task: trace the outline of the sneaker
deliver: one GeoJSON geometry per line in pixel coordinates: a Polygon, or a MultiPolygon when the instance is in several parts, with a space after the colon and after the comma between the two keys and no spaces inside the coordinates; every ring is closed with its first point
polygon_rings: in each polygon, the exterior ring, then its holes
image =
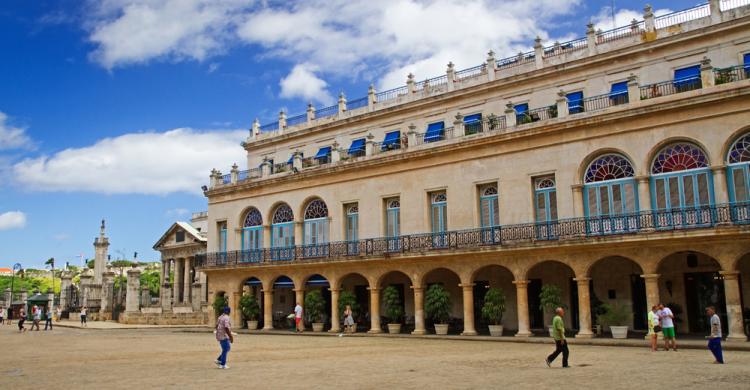
{"type": "Polygon", "coordinates": [[[227,365],[224,365],[219,368],[223,369],[227,369],[231,368],[227,365]]]}
{"type": "Polygon", "coordinates": [[[221,364],[219,360],[218,359],[214,361],[215,365],[220,366],[221,366],[221,364]]]}
{"type": "Polygon", "coordinates": [[[547,358],[545,358],[545,362],[548,368],[551,367],[550,362],[547,358]]]}

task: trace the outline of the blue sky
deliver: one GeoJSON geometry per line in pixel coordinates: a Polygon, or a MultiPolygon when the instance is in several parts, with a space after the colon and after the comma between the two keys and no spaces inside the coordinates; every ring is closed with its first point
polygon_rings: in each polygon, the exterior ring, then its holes
{"type": "MultiPolygon", "coordinates": [[[[141,260],[159,260],[151,246],[174,220],[188,220],[190,212],[207,209],[200,190],[213,167],[226,172],[235,161],[245,170],[241,143],[255,117],[266,123],[274,120],[281,108],[291,115],[303,112],[309,100],[319,107],[332,104],[340,91],[352,99],[364,96],[370,82],[379,90],[401,85],[410,71],[420,80],[442,74],[449,60],[461,69],[481,63],[490,48],[501,58],[531,47],[537,34],[547,42],[583,37],[586,23],[592,21],[603,29],[611,28],[611,1],[523,1],[311,0],[306,2],[235,0],[4,0],[0,5],[0,251],[0,268],[20,261],[25,267],[40,267],[49,256],[78,265],[80,256],[93,257],[92,243],[102,217],[107,220],[113,258],[130,257],[137,251],[141,260]]],[[[615,1],[617,26],[641,15],[644,2],[615,1]]],[[[689,8],[697,1],[652,1],[658,13],[689,8]]]]}

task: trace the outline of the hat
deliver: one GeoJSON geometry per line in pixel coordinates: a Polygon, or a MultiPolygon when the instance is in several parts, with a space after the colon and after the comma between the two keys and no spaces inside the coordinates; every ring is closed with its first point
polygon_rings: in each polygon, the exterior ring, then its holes
{"type": "Polygon", "coordinates": [[[227,305],[226,307],[224,307],[223,311],[225,314],[229,314],[231,310],[230,309],[227,305]]]}

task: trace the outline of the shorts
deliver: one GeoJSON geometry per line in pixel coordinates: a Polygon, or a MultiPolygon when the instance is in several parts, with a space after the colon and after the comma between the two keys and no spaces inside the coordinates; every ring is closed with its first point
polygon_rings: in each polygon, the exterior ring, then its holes
{"type": "Polygon", "coordinates": [[[675,338],[675,331],[674,327],[663,327],[662,331],[665,338],[675,338]]]}
{"type": "Polygon", "coordinates": [[[295,318],[295,323],[298,327],[301,321],[301,318],[295,318]]]}
{"type": "Polygon", "coordinates": [[[87,316],[85,315],[81,315],[83,316],[80,316],[81,323],[86,323],[87,321],[87,316]]]}

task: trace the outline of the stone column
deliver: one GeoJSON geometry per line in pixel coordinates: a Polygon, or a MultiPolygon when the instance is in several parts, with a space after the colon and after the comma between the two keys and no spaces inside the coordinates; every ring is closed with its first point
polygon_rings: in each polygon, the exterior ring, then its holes
{"type": "Polygon", "coordinates": [[[252,124],[251,129],[251,137],[253,138],[257,138],[260,134],[260,122],[258,118],[255,118],[252,124]]]}
{"type": "Polygon", "coordinates": [[[747,337],[744,332],[744,324],[739,285],[739,271],[719,271],[724,279],[724,283],[726,307],[728,326],[728,330],[727,341],[747,341],[747,337]]]}
{"type": "Polygon", "coordinates": [[[308,105],[306,112],[307,116],[307,120],[308,126],[315,118],[315,108],[314,108],[312,103],[310,102],[308,105]]]}
{"type": "Polygon", "coordinates": [[[453,137],[457,137],[462,135],[466,135],[465,133],[464,120],[464,116],[459,112],[458,111],[454,118],[453,125],[454,128],[453,133],[453,137]]]}
{"type": "Polygon", "coordinates": [[[162,312],[171,311],[172,306],[171,297],[171,286],[167,281],[161,285],[160,292],[160,303],[162,308],[162,312]]]}
{"type": "Polygon", "coordinates": [[[569,110],[567,98],[566,94],[563,90],[559,90],[557,94],[558,95],[556,100],[557,114],[558,118],[563,118],[568,116],[569,110]]]}
{"type": "Polygon", "coordinates": [[[346,107],[347,102],[345,96],[343,92],[341,92],[339,96],[338,103],[338,115],[342,115],[346,110],[347,105],[346,107]]]}
{"type": "Polygon", "coordinates": [[[380,289],[370,287],[370,308],[371,324],[371,328],[368,333],[372,333],[374,334],[382,332],[381,328],[380,319],[380,289]]]}
{"type": "Polygon", "coordinates": [[[23,302],[24,304],[25,305],[26,305],[28,298],[28,292],[27,290],[22,288],[22,289],[19,290],[19,301],[23,302]]]}
{"type": "Polygon", "coordinates": [[[340,289],[333,288],[330,289],[331,295],[331,327],[329,332],[336,333],[340,332],[340,322],[338,305],[340,289]]]}
{"type": "Polygon", "coordinates": [[[711,23],[714,24],[721,23],[721,19],[720,0],[709,0],[709,4],[710,14],[711,23]]]}
{"type": "Polygon", "coordinates": [[[160,286],[164,284],[167,276],[165,260],[166,259],[162,258],[161,261],[160,280],[159,286],[160,284],[160,286]]]}
{"type": "Polygon", "coordinates": [[[236,291],[232,293],[228,305],[231,309],[230,314],[231,320],[233,325],[239,328],[242,324],[240,312],[239,307],[239,302],[241,297],[242,291],[236,291]]]}
{"type": "Polygon", "coordinates": [[[133,268],[127,271],[127,284],[126,307],[126,312],[138,312],[140,309],[139,299],[140,299],[139,293],[140,285],[140,276],[141,272],[138,268],[133,268]]]}
{"type": "Polygon", "coordinates": [[[181,277],[181,269],[182,263],[180,258],[174,259],[173,274],[173,284],[172,305],[174,306],[180,302],[180,286],[182,282],[181,277]]]}
{"type": "Polygon", "coordinates": [[[728,188],[726,176],[726,166],[724,165],[710,167],[713,174],[713,183],[715,202],[717,204],[724,204],[729,203],[728,192],[728,188]]]}
{"type": "Polygon", "coordinates": [[[636,176],[637,185],[638,189],[638,207],[640,211],[647,211],[651,210],[650,185],[650,178],[647,176],[636,176]]]}
{"type": "Polygon", "coordinates": [[[637,76],[631,73],[628,78],[627,84],[628,98],[628,103],[632,105],[633,104],[640,104],[640,90],[638,81],[637,76]]]}
{"type": "Polygon", "coordinates": [[[407,136],[407,140],[408,146],[412,147],[416,146],[417,138],[416,126],[412,123],[408,126],[408,130],[406,134],[407,136]]]}
{"type": "Polygon", "coordinates": [[[577,282],[578,294],[579,325],[579,331],[575,337],[578,338],[593,338],[593,333],[591,327],[590,295],[589,283],[591,279],[589,278],[577,278],[573,279],[577,282]]]}
{"type": "Polygon", "coordinates": [[[303,221],[294,221],[293,230],[294,228],[294,245],[297,246],[303,245],[304,238],[303,221]]]}
{"type": "MultiPolygon", "coordinates": [[[[67,310],[70,305],[70,297],[69,295],[72,284],[72,278],[71,274],[66,271],[64,271],[61,276],[61,287],[60,304],[61,310],[67,310]]],[[[7,289],[6,296],[6,302],[9,302],[9,296],[11,290],[7,289]]]]}
{"type": "Polygon", "coordinates": [[[264,307],[264,311],[263,315],[264,319],[264,326],[262,330],[267,331],[273,330],[273,315],[272,311],[273,297],[273,290],[263,290],[264,307]]]}
{"type": "Polygon", "coordinates": [[[239,169],[238,164],[234,163],[231,168],[230,173],[230,183],[235,185],[238,181],[239,177],[239,169]]]}
{"type": "Polygon", "coordinates": [[[528,280],[516,280],[511,283],[516,284],[517,294],[516,292],[517,301],[518,331],[515,336],[518,337],[527,337],[531,336],[529,320],[528,295],[528,280]]]}
{"type": "Polygon", "coordinates": [[[650,310],[655,305],[659,303],[660,299],[659,289],[658,284],[658,280],[661,274],[644,274],[640,276],[645,279],[645,284],[647,304],[647,309],[650,310]]]}
{"type": "Polygon", "coordinates": [[[653,14],[652,10],[652,6],[647,4],[644,8],[644,15],[643,15],[645,23],[645,28],[647,33],[652,33],[656,31],[654,14],[653,14]]]}
{"type": "Polygon", "coordinates": [[[370,84],[368,88],[368,112],[370,112],[374,110],[374,106],[376,102],[376,95],[375,88],[373,84],[370,84]]]}
{"type": "Polygon", "coordinates": [[[453,91],[455,87],[454,85],[455,79],[455,67],[453,63],[449,62],[447,65],[446,73],[447,81],[447,90],[449,91],[453,91]]]}
{"type": "Polygon", "coordinates": [[[47,309],[51,312],[49,313],[54,313],[54,291],[51,287],[49,290],[48,288],[47,295],[48,302],[47,309]]]}
{"type": "Polygon", "coordinates": [[[302,169],[302,157],[301,153],[297,150],[298,151],[295,151],[293,156],[292,167],[298,170],[298,171],[302,169]]]}
{"type": "Polygon", "coordinates": [[[366,136],[366,140],[365,151],[366,157],[370,157],[371,156],[375,153],[374,136],[370,133],[366,136]]]}
{"type": "MultiPolygon", "coordinates": [[[[4,301],[7,307],[9,307],[12,303],[12,293],[10,288],[9,287],[5,289],[4,294],[4,301]]],[[[62,296],[61,298],[61,303],[62,301],[62,296]]],[[[65,307],[62,308],[65,309],[65,307]]]]}
{"type": "Polygon", "coordinates": [[[339,148],[340,146],[335,140],[331,147],[331,161],[332,163],[336,163],[340,161],[341,159],[341,152],[339,148]]]}
{"type": "Polygon", "coordinates": [[[537,36],[534,44],[535,58],[534,56],[536,68],[539,69],[543,68],[544,65],[543,61],[544,51],[543,47],[541,43],[541,37],[537,36]]]}
{"type": "Polygon", "coordinates": [[[282,134],[284,129],[287,127],[286,121],[287,117],[285,112],[282,110],[279,112],[278,127],[279,134],[282,134]]]}
{"type": "Polygon", "coordinates": [[[197,281],[192,284],[191,296],[191,300],[193,312],[199,312],[201,309],[202,294],[202,290],[203,284],[197,281]]]}
{"type": "Polygon", "coordinates": [[[587,47],[589,55],[594,55],[597,53],[596,42],[596,34],[593,23],[588,23],[586,32],[587,40],[587,47]]]}
{"type": "Polygon", "coordinates": [[[186,304],[190,304],[190,288],[192,284],[191,275],[191,257],[188,257],[183,260],[183,273],[182,298],[182,302],[186,304]]]}
{"type": "Polygon", "coordinates": [[[100,313],[112,312],[114,307],[114,295],[113,297],[114,289],[114,280],[115,274],[111,267],[112,266],[108,266],[106,271],[102,274],[102,289],[101,302],[100,313]]]}
{"type": "Polygon", "coordinates": [[[407,77],[407,83],[406,81],[407,89],[408,91],[410,96],[416,92],[415,85],[414,77],[416,77],[411,73],[409,73],[407,77]]]}
{"type": "Polygon", "coordinates": [[[488,81],[494,81],[495,79],[496,62],[495,55],[494,51],[490,50],[487,54],[486,65],[487,71],[488,81]]]}
{"type": "Polygon", "coordinates": [[[293,290],[295,293],[295,304],[298,303],[304,307],[305,288],[296,288],[293,290]]]}
{"type": "Polygon", "coordinates": [[[577,184],[570,186],[572,187],[574,216],[577,218],[581,218],[585,216],[585,212],[583,209],[583,193],[582,195],[583,188],[583,184],[577,184]]]}
{"type": "Polygon", "coordinates": [[[460,286],[463,290],[463,304],[464,326],[464,330],[461,335],[468,336],[473,336],[477,334],[475,329],[474,318],[474,296],[473,291],[474,283],[468,284],[461,284],[460,286]]]}
{"type": "Polygon", "coordinates": [[[504,112],[506,119],[506,128],[510,128],[516,126],[516,116],[514,107],[512,102],[509,102],[506,104],[506,108],[504,112]]]}
{"type": "Polygon", "coordinates": [[[412,334],[417,335],[422,335],[426,334],[424,319],[424,288],[421,286],[410,286],[414,291],[414,306],[415,328],[412,334]]]}
{"type": "Polygon", "coordinates": [[[701,62],[700,71],[700,75],[702,83],[703,88],[711,87],[715,85],[715,77],[712,65],[711,64],[711,60],[707,57],[704,56],[701,62]]]}

